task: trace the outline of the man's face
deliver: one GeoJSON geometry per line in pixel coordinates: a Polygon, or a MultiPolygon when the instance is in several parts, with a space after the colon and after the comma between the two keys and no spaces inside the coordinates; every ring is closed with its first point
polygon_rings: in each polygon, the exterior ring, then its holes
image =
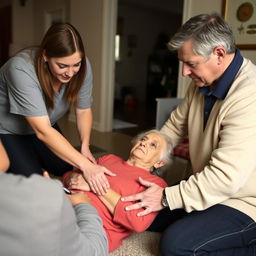
{"type": "Polygon", "coordinates": [[[192,48],[192,44],[191,40],[187,40],[178,51],[178,57],[179,59],[182,63],[182,75],[190,77],[196,86],[201,87],[211,85],[217,78],[218,80],[219,72],[218,61],[218,57],[215,53],[211,53],[210,58],[206,60],[204,56],[197,55],[193,52],[192,48]]]}
{"type": "Polygon", "coordinates": [[[131,150],[130,155],[135,157],[145,164],[152,164],[152,166],[157,162],[159,161],[161,155],[164,151],[166,147],[166,143],[163,137],[156,133],[149,133],[141,138],[134,146],[131,150]]]}

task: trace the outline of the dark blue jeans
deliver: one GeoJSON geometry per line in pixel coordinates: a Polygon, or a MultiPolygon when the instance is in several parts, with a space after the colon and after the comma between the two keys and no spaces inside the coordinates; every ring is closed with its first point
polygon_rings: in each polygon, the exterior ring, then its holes
{"type": "MultiPolygon", "coordinates": [[[[173,220],[171,216],[172,221],[176,220],[164,230],[160,244],[162,256],[183,256],[188,255],[199,256],[247,256],[256,255],[256,224],[250,217],[235,209],[222,205],[217,205],[203,211],[196,211],[188,214],[180,210],[179,214],[173,213],[180,216],[179,219],[176,215],[173,220]]],[[[163,214],[160,213],[158,217],[149,230],[153,231],[157,226],[157,222],[160,222],[160,226],[164,224],[164,219],[168,217],[167,211],[168,209],[164,209],[163,214]]],[[[173,214],[169,211],[169,217],[173,214]]]]}
{"type": "MultiPolygon", "coordinates": [[[[10,167],[7,172],[15,174],[20,174],[25,176],[29,176],[34,173],[42,174],[42,169],[46,170],[50,173],[60,176],[65,172],[71,170],[73,167],[69,164],[61,159],[56,155],[41,141],[34,134],[28,135],[1,134],[0,134],[0,137],[10,160],[10,167]]],[[[55,125],[52,127],[61,132],[58,126],[55,125]]]]}

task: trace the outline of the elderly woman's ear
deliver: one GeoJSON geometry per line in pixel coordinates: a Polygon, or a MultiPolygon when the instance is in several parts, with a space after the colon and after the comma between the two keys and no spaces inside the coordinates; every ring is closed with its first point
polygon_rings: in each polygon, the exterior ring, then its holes
{"type": "Polygon", "coordinates": [[[160,160],[154,164],[154,168],[156,169],[161,167],[167,164],[163,161],[161,160],[160,160]]]}
{"type": "Polygon", "coordinates": [[[0,171],[6,171],[9,167],[10,164],[9,159],[5,150],[0,140],[0,171]]]}

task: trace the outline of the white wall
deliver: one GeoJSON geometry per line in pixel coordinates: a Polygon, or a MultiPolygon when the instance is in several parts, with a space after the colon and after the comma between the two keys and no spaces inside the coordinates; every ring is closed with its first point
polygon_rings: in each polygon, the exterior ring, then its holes
{"type": "Polygon", "coordinates": [[[21,6],[20,1],[18,0],[12,0],[12,36],[13,40],[12,51],[15,51],[26,46],[30,46],[35,44],[39,44],[43,36],[46,31],[46,19],[47,15],[52,11],[60,9],[63,10],[63,21],[69,21],[69,0],[28,0],[25,2],[25,6],[21,6]]]}
{"type": "Polygon", "coordinates": [[[114,39],[116,28],[116,14],[117,0],[70,0],[70,21],[80,32],[85,45],[86,54],[89,58],[92,66],[93,74],[93,94],[94,100],[93,104],[94,122],[94,128],[100,131],[112,131],[113,100],[114,80],[114,39]]]}
{"type": "Polygon", "coordinates": [[[34,18],[33,12],[34,10],[34,0],[27,0],[25,6],[20,6],[20,1],[16,0],[12,0],[12,33],[13,42],[15,45],[23,47],[31,44],[34,43],[34,22],[33,24],[34,18]]]}
{"type": "MultiPolygon", "coordinates": [[[[20,6],[20,0],[12,0],[13,15],[13,43],[22,46],[37,43],[41,40],[45,27],[44,13],[50,10],[60,7],[64,7],[66,11],[66,19],[75,25],[79,30],[85,42],[85,48],[93,66],[94,80],[94,111],[95,129],[102,131],[111,131],[112,119],[113,95],[114,82],[112,77],[114,73],[113,56],[112,48],[114,43],[111,40],[115,32],[115,22],[116,16],[117,0],[27,0],[24,7],[20,6]]],[[[184,13],[183,22],[195,15],[200,13],[213,11],[222,12],[222,0],[184,0],[184,13]]],[[[178,97],[183,97],[185,93],[187,85],[187,81],[179,77],[178,97]]],[[[242,55],[256,62],[256,50],[242,50],[242,55]]],[[[150,46],[150,42],[143,42],[143,44],[150,46]]]]}

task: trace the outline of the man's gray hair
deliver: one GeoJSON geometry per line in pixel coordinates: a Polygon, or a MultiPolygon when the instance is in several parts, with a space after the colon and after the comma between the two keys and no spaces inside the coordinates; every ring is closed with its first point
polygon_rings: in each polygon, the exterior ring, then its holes
{"type": "Polygon", "coordinates": [[[210,55],[217,46],[223,46],[228,54],[234,53],[236,48],[234,36],[232,30],[229,26],[227,22],[217,13],[210,14],[201,14],[193,17],[187,21],[171,39],[167,46],[171,50],[177,50],[181,48],[185,41],[192,39],[192,46],[193,52],[197,55],[203,56],[207,59],[209,59],[210,55]]]}
{"type": "Polygon", "coordinates": [[[155,129],[153,129],[145,132],[143,132],[139,134],[132,139],[132,145],[134,145],[145,136],[151,133],[155,133],[159,135],[164,139],[166,143],[166,147],[164,151],[161,153],[159,161],[164,161],[166,165],[170,164],[171,160],[172,153],[173,147],[171,143],[171,140],[167,135],[160,131],[155,129]]]}

